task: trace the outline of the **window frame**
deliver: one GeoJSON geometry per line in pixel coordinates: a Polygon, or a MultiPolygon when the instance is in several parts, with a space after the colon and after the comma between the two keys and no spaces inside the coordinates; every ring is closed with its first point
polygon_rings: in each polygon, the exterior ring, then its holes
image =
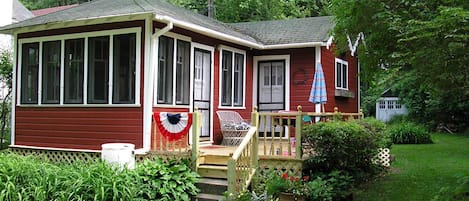
{"type": "Polygon", "coordinates": [[[349,66],[348,61],[339,58],[335,58],[334,68],[335,74],[335,88],[337,89],[348,90],[349,83],[349,66]],[[340,64],[340,86],[338,84],[338,79],[337,81],[338,75],[337,68],[337,64],[340,64]],[[346,65],[346,69],[345,76],[343,70],[344,70],[343,66],[346,65]],[[345,77],[345,84],[344,81],[344,75],[345,77]],[[346,85],[344,88],[344,84],[346,85]]]}
{"type": "MultiPolygon", "coordinates": [[[[172,91],[170,101],[167,103],[161,103],[158,96],[159,90],[158,81],[154,81],[154,98],[153,103],[154,107],[160,107],[183,108],[189,108],[191,104],[192,99],[191,97],[192,91],[191,87],[194,85],[191,82],[193,63],[193,47],[192,38],[172,32],[168,32],[162,35],[163,36],[169,38],[173,40],[172,55],[172,78],[171,89],[172,91]],[[177,62],[178,48],[178,43],[180,41],[189,43],[189,73],[187,76],[189,77],[188,81],[189,89],[188,99],[188,103],[178,103],[177,98],[177,75],[178,75],[177,71],[177,67],[178,61],[177,62]]],[[[156,42],[158,46],[156,50],[158,54],[156,59],[157,61],[154,77],[158,80],[159,74],[159,64],[160,60],[159,49],[160,38],[159,36],[156,42]]],[[[160,29],[155,29],[156,32],[160,29]]]]}
{"type": "Polygon", "coordinates": [[[247,70],[246,63],[247,65],[246,59],[247,61],[246,51],[231,47],[222,45],[220,45],[218,49],[219,53],[219,101],[218,108],[223,109],[246,109],[245,103],[246,87],[246,68],[247,70]],[[223,63],[223,51],[227,51],[231,52],[231,101],[230,105],[223,105],[222,101],[223,87],[222,88],[223,82],[223,73],[224,68],[223,63]],[[234,100],[235,96],[235,85],[234,87],[235,82],[234,78],[235,76],[236,60],[237,62],[236,55],[238,54],[243,56],[242,78],[241,101],[241,105],[236,105],[234,100]]]}
{"type": "Polygon", "coordinates": [[[16,90],[18,91],[16,99],[16,106],[27,107],[139,107],[140,105],[141,59],[142,27],[133,27],[131,28],[113,29],[109,30],[57,35],[26,38],[18,39],[17,69],[18,71],[16,76],[17,82],[16,90]],[[112,79],[114,66],[112,62],[113,58],[113,42],[112,40],[114,35],[121,35],[123,34],[135,34],[135,98],[133,103],[120,104],[112,102],[112,98],[109,98],[108,102],[100,104],[88,103],[88,61],[89,57],[88,48],[88,38],[106,36],[110,37],[109,73],[108,86],[109,84],[108,97],[112,97],[112,92],[114,83],[112,79]],[[22,52],[21,50],[24,44],[31,43],[39,43],[39,58],[40,62],[39,67],[39,73],[42,72],[43,42],[60,41],[61,54],[60,67],[60,99],[59,103],[51,104],[44,104],[41,102],[42,98],[42,81],[43,77],[41,73],[38,76],[38,104],[21,104],[21,92],[22,52]],[[83,84],[83,103],[72,103],[68,104],[64,102],[65,96],[64,86],[65,82],[64,74],[65,58],[65,41],[72,39],[84,39],[83,84]]]}

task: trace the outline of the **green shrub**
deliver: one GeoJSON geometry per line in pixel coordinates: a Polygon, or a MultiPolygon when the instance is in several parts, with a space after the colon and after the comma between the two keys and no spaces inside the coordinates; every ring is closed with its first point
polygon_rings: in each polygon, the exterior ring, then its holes
{"type": "Polygon", "coordinates": [[[387,124],[391,125],[396,124],[407,122],[409,122],[408,115],[404,114],[401,114],[397,115],[392,116],[392,117],[388,122],[387,120],[387,124]]]}
{"type": "Polygon", "coordinates": [[[358,123],[354,121],[345,122],[339,121],[332,121],[334,122],[320,123],[305,126],[303,131],[305,143],[314,148],[314,154],[307,159],[304,168],[312,174],[320,172],[327,174],[335,170],[339,170],[351,176],[357,182],[365,181],[369,177],[378,173],[382,168],[378,165],[372,162],[378,152],[379,146],[382,140],[381,136],[373,134],[358,123]]]}
{"type": "Polygon", "coordinates": [[[51,200],[62,201],[75,200],[79,201],[84,200],[104,201],[123,200],[190,200],[189,195],[194,195],[197,191],[195,184],[197,175],[188,168],[187,164],[174,162],[164,163],[160,160],[152,161],[146,161],[142,164],[138,164],[136,170],[119,169],[104,162],[83,163],[79,162],[72,164],[55,164],[43,161],[34,157],[26,157],[8,153],[0,153],[0,201],[25,200],[51,200]]]}
{"type": "Polygon", "coordinates": [[[430,133],[422,126],[414,123],[404,122],[405,123],[401,123],[390,126],[387,130],[388,135],[391,137],[393,143],[398,144],[424,144],[433,143],[430,133]]]}
{"type": "Polygon", "coordinates": [[[146,200],[160,200],[164,201],[175,200],[180,200],[189,201],[191,195],[197,195],[198,190],[195,184],[198,178],[198,175],[190,169],[187,160],[185,163],[181,163],[174,161],[170,161],[168,164],[158,159],[154,160],[155,161],[146,160],[140,165],[137,166],[136,170],[139,177],[137,182],[140,190],[138,196],[146,200]]]}
{"type": "Polygon", "coordinates": [[[366,117],[368,118],[354,120],[356,122],[361,125],[368,131],[370,135],[372,135],[377,139],[378,147],[383,148],[389,148],[392,146],[392,142],[389,135],[386,133],[386,129],[387,125],[383,122],[372,117],[366,117]]]}

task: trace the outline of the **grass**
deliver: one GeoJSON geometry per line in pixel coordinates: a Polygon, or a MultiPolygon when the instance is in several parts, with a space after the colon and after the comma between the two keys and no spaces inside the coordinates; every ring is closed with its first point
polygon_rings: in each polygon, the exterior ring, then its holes
{"type": "Polygon", "coordinates": [[[415,145],[393,145],[390,153],[396,156],[391,169],[387,175],[360,188],[354,193],[354,200],[369,201],[377,201],[424,200],[431,200],[439,192],[442,187],[456,187],[458,176],[464,175],[469,176],[469,137],[467,136],[444,134],[432,134],[432,138],[435,144],[415,145]]]}

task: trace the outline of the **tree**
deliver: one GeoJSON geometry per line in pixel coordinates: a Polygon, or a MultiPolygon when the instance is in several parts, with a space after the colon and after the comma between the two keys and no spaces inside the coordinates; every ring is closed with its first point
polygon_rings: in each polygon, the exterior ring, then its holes
{"type": "Polygon", "coordinates": [[[0,100],[0,150],[4,148],[3,143],[9,133],[9,124],[11,103],[10,98],[12,91],[12,59],[11,61],[12,56],[11,52],[7,50],[0,50],[0,83],[7,88],[7,92],[0,100]]]}
{"type": "Polygon", "coordinates": [[[90,0],[20,0],[23,5],[30,10],[34,10],[46,8],[61,6],[75,4],[77,4],[92,1],[90,0]]]}
{"type": "Polygon", "coordinates": [[[334,29],[334,34],[338,50],[343,51],[347,49],[347,34],[353,36],[364,31],[366,44],[359,47],[359,59],[364,71],[368,74],[362,78],[370,84],[377,74],[383,73],[382,67],[395,70],[385,71],[393,73],[393,86],[401,92],[400,96],[409,108],[411,117],[422,122],[429,122],[435,125],[440,123],[454,125],[461,130],[467,129],[469,124],[465,119],[469,110],[469,69],[467,65],[469,61],[469,53],[468,49],[469,41],[469,2],[464,0],[439,0],[431,1],[419,0],[415,1],[403,0],[358,0],[354,1],[342,0],[332,0],[332,10],[335,16],[336,25],[334,29]]]}
{"type": "MultiPolygon", "coordinates": [[[[215,8],[215,15],[216,19],[225,22],[241,22],[265,20],[274,20],[292,18],[297,18],[315,16],[330,14],[328,5],[331,0],[214,0],[215,8]]],[[[208,0],[169,0],[174,4],[194,11],[200,14],[207,15],[208,11],[208,0]]]]}

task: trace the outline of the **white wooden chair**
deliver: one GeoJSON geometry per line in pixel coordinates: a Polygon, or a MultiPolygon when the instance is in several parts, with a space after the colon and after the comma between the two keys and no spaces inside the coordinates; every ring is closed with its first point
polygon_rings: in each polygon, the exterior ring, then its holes
{"type": "Polygon", "coordinates": [[[219,118],[220,124],[221,129],[223,137],[222,145],[230,146],[234,146],[239,145],[250,128],[250,124],[242,118],[240,114],[238,112],[232,111],[217,111],[217,114],[219,118]]]}

